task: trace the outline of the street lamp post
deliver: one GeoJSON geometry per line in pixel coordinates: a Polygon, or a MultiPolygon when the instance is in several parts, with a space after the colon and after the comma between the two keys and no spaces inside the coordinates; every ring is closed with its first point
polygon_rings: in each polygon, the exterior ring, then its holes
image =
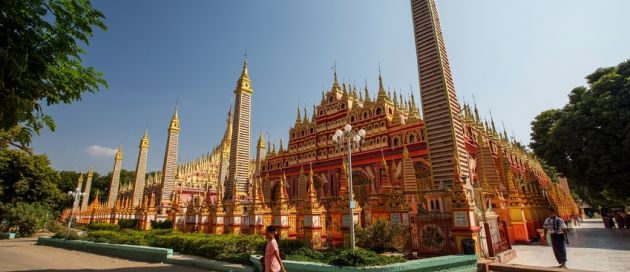
{"type": "Polygon", "coordinates": [[[361,129],[357,132],[353,131],[351,124],[346,124],[343,131],[338,128],[332,138],[339,148],[343,148],[345,143],[347,143],[348,157],[348,172],[349,194],[349,204],[351,223],[350,229],[351,241],[351,249],[354,250],[355,248],[355,241],[354,218],[354,214],[355,202],[353,198],[352,166],[352,162],[351,158],[352,152],[352,144],[358,145],[362,144],[366,134],[366,130],[361,129]]]}
{"type": "Polygon", "coordinates": [[[74,198],[73,205],[70,218],[68,224],[68,237],[70,234],[70,229],[75,210],[74,208],[76,205],[74,204],[78,203],[80,197],[85,195],[85,193],[80,191],[81,190],[78,186],[75,190],[76,191],[70,191],[69,190],[68,195],[70,198],[74,198]]]}

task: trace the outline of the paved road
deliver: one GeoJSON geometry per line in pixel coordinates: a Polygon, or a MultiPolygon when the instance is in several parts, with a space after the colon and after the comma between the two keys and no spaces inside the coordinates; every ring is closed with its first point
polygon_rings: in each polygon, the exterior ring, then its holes
{"type": "MultiPolygon", "coordinates": [[[[597,271],[630,271],[630,229],[604,229],[601,219],[591,219],[583,223],[569,234],[570,245],[567,249],[567,266],[570,268],[597,271]]],[[[542,246],[534,245],[530,246],[520,245],[513,246],[518,256],[509,263],[518,264],[551,267],[557,264],[550,246],[542,246]]]]}
{"type": "Polygon", "coordinates": [[[194,272],[209,271],[190,267],[158,263],[150,263],[126,260],[87,253],[44,246],[35,245],[35,239],[18,239],[14,240],[0,240],[0,271],[91,271],[114,271],[118,272],[135,271],[145,272],[152,271],[189,271],[194,272]]]}

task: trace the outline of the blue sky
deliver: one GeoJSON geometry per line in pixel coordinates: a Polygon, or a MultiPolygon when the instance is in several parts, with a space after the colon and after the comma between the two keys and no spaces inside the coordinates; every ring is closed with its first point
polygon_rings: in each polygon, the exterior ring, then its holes
{"type": "MultiPolygon", "coordinates": [[[[361,86],[366,82],[372,94],[376,93],[379,62],[386,86],[407,95],[411,89],[418,98],[418,79],[409,0],[372,1],[288,1],[153,1],[93,0],[93,5],[105,13],[108,32],[96,31],[83,61],[103,72],[110,88],[95,94],[87,94],[80,103],[56,106],[45,110],[57,120],[56,132],[45,131],[32,142],[36,153],[47,153],[56,169],[85,171],[92,165],[97,172],[106,173],[113,167],[113,155],[107,150],[122,144],[124,148],[123,168],[135,169],[139,140],[147,128],[151,142],[148,171],[162,169],[167,127],[177,101],[181,122],[179,160],[186,161],[207,152],[220,141],[236,81],[240,73],[244,52],[248,54],[249,70],[254,90],[252,129],[254,142],[262,129],[276,142],[287,139],[288,129],[294,122],[297,107],[308,107],[310,117],[312,105],[319,102],[323,90],[331,87],[332,67],[336,61],[340,80],[361,86]]],[[[529,143],[530,122],[541,110],[563,106],[571,88],[584,84],[584,77],[599,67],[612,66],[630,57],[629,15],[630,1],[618,0],[592,1],[547,1],[543,0],[503,1],[437,1],[458,96],[468,102],[475,96],[479,110],[488,117],[490,109],[497,123],[505,122],[508,132],[524,143],[529,143]]]]}

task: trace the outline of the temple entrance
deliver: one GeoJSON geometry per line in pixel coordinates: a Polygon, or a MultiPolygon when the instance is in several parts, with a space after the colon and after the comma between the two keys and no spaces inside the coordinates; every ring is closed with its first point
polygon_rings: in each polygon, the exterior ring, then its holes
{"type": "Polygon", "coordinates": [[[370,181],[366,175],[362,172],[358,171],[354,171],[352,176],[353,182],[353,191],[355,198],[359,205],[363,206],[365,205],[370,192],[369,188],[370,184],[370,181]]]}
{"type": "Polygon", "coordinates": [[[449,213],[429,212],[418,215],[412,229],[411,236],[413,251],[417,253],[420,256],[436,256],[456,254],[457,250],[452,233],[453,224],[451,214],[449,213]]]}

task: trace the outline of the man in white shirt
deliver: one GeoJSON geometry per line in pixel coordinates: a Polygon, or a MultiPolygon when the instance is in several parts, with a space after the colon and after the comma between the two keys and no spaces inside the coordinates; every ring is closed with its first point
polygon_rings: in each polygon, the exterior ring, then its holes
{"type": "Polygon", "coordinates": [[[547,237],[547,233],[550,233],[552,246],[555,257],[559,264],[559,267],[566,268],[566,263],[567,259],[566,254],[566,246],[569,242],[567,235],[567,226],[563,220],[563,219],[557,216],[555,210],[550,209],[550,216],[545,219],[543,227],[545,231],[545,237],[547,237]]]}

